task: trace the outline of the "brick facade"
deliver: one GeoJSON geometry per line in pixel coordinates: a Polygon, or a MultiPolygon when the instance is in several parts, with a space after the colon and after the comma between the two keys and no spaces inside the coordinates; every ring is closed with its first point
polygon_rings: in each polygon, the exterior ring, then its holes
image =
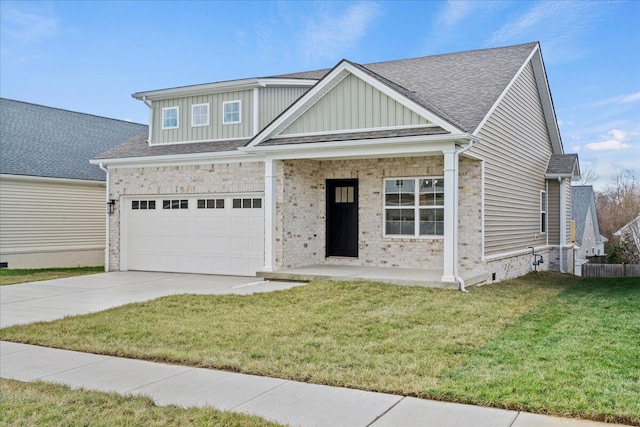
{"type": "MultiPolygon", "coordinates": [[[[443,238],[400,238],[383,236],[383,178],[402,177],[435,177],[443,175],[443,156],[428,157],[342,160],[336,161],[290,160],[278,162],[278,182],[276,264],[278,268],[293,267],[312,264],[325,264],[424,268],[441,269],[443,265],[443,238]],[[358,258],[336,257],[325,258],[326,225],[325,206],[326,179],[357,178],[359,187],[359,254],[358,258]]],[[[461,196],[459,213],[461,226],[460,243],[460,260],[463,268],[472,268],[481,264],[481,166],[479,161],[461,158],[459,186],[461,196]]]]}
{"type": "Polygon", "coordinates": [[[135,195],[184,195],[264,192],[264,162],[243,162],[239,163],[209,164],[182,166],[167,166],[136,168],[118,168],[109,170],[110,188],[110,198],[117,200],[114,214],[109,217],[110,225],[109,266],[111,271],[118,271],[120,267],[120,231],[122,196],[135,195]]]}

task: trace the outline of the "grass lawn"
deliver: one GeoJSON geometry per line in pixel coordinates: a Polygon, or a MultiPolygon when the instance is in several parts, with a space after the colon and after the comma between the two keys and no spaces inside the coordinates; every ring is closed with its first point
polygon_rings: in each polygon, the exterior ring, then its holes
{"type": "Polygon", "coordinates": [[[352,282],[318,282],[281,292],[246,296],[174,296],[53,322],[0,329],[0,339],[113,355],[215,368],[346,387],[578,417],[640,424],[640,321],[640,279],[582,279],[572,276],[539,273],[494,285],[471,288],[469,295],[455,291],[352,282]]]}
{"type": "Polygon", "coordinates": [[[100,273],[104,272],[104,267],[80,267],[78,268],[61,268],[39,269],[0,269],[0,286],[17,284],[21,283],[38,281],[54,279],[84,275],[100,273]]]}
{"type": "Polygon", "coordinates": [[[65,386],[42,383],[27,383],[11,380],[0,379],[0,424],[4,426],[157,426],[225,426],[229,427],[278,426],[261,418],[228,412],[223,412],[210,408],[193,408],[185,409],[174,406],[157,407],[150,398],[138,397],[124,397],[114,393],[107,393],[79,390],[72,390],[65,386]]]}

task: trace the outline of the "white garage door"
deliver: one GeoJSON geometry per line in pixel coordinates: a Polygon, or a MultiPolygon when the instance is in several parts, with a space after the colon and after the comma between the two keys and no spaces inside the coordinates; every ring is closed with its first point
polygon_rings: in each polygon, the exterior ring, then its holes
{"type": "Polygon", "coordinates": [[[182,196],[160,197],[140,197],[124,200],[125,225],[123,247],[125,261],[124,269],[134,270],[239,275],[253,276],[263,266],[264,228],[264,210],[261,196],[210,196],[188,197],[182,196]]]}

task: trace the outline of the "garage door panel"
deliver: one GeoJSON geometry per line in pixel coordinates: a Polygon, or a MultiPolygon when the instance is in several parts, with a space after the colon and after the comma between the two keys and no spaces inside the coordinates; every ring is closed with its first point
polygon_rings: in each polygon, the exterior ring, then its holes
{"type": "Polygon", "coordinates": [[[126,254],[128,264],[127,268],[131,270],[167,271],[212,274],[253,275],[261,268],[263,259],[264,211],[260,208],[233,208],[232,197],[225,198],[224,207],[211,209],[197,208],[200,197],[175,196],[169,199],[189,200],[188,209],[162,209],[163,201],[170,198],[156,199],[156,210],[133,210],[131,202],[126,204],[129,208],[126,214],[127,227],[126,254]]]}

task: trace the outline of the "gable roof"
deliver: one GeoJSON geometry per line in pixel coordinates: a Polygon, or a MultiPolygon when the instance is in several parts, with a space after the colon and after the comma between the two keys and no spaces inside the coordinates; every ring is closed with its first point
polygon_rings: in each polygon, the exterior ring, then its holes
{"type": "Polygon", "coordinates": [[[593,189],[592,185],[586,185],[582,186],[571,186],[571,217],[576,225],[576,241],[580,244],[582,244],[586,223],[586,218],[590,208],[592,209],[593,223],[596,230],[595,234],[597,238],[600,236],[595,208],[595,201],[593,189]]]}
{"type": "MultiPolygon", "coordinates": [[[[539,45],[536,42],[512,46],[469,51],[358,65],[368,71],[403,89],[402,93],[465,132],[473,132],[479,125],[535,48],[539,45]]],[[[330,70],[318,70],[274,76],[281,78],[296,78],[307,79],[324,77],[330,70]]]]}
{"type": "Polygon", "coordinates": [[[130,138],[147,130],[145,125],[49,107],[4,98],[0,98],[0,132],[1,140],[0,173],[5,174],[101,181],[105,181],[105,174],[99,167],[89,164],[90,159],[130,138]]]}
{"type": "Polygon", "coordinates": [[[574,153],[570,154],[554,154],[550,157],[545,177],[549,179],[560,178],[565,178],[580,179],[580,171],[578,155],[574,153]]]}

